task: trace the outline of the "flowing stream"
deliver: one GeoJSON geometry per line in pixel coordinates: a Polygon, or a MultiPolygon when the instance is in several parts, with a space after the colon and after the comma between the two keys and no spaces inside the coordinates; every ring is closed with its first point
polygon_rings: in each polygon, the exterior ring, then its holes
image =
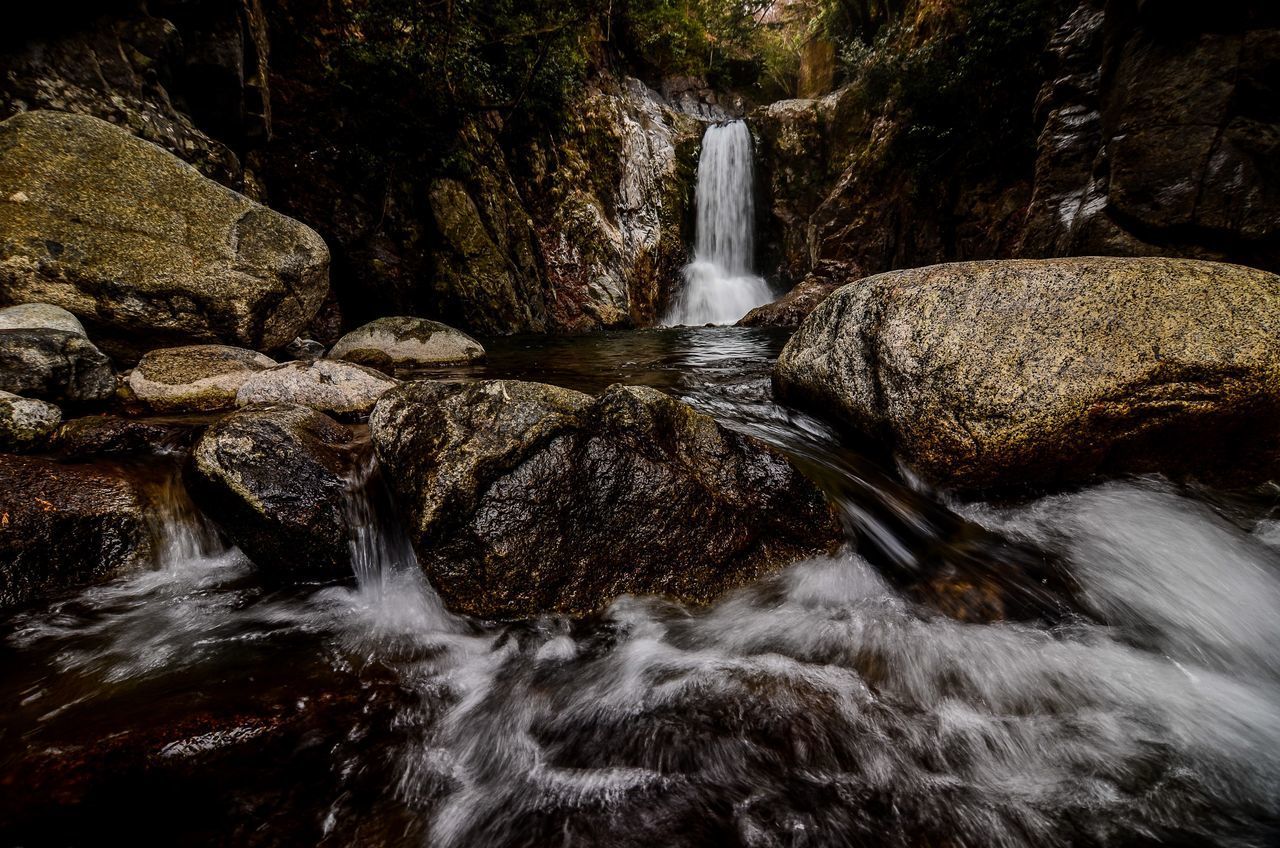
{"type": "Polygon", "coordinates": [[[773,296],[765,280],[753,273],[754,249],[754,188],[752,143],[750,133],[744,120],[709,126],[704,135],[697,174],[696,197],[696,243],[693,260],[684,268],[684,284],[667,319],[668,325],[732,324],[756,307],[771,302],[773,296]]]}
{"type": "Polygon", "coordinates": [[[376,465],[367,461],[351,479],[355,576],[346,582],[285,587],[268,584],[200,518],[173,482],[158,521],[162,554],[154,569],[7,615],[0,623],[0,844],[99,844],[126,837],[140,844],[518,846],[1268,846],[1280,837],[1280,492],[1223,493],[1144,478],[1109,482],[1024,503],[954,503],[922,488],[885,459],[772,402],[767,373],[785,338],[771,331],[700,327],[494,343],[488,364],[458,369],[453,375],[531,378],[595,392],[616,381],[653,385],[787,451],[834,496],[847,517],[849,544],[838,556],[799,563],[706,609],[687,609],[651,598],[621,598],[599,619],[495,626],[448,614],[419,573],[405,536],[390,515],[376,465]],[[947,586],[1007,584],[1003,623],[967,622],[942,613],[947,586]]]}

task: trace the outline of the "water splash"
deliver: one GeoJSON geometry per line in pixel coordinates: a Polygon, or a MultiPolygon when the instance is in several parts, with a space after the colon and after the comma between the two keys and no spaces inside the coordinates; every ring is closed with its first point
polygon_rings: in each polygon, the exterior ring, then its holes
{"type": "Polygon", "coordinates": [[[703,139],[696,192],[697,212],[697,238],[694,259],[684,269],[684,286],[677,297],[667,321],[671,325],[729,324],[741,319],[748,311],[773,300],[767,282],[751,271],[754,255],[754,224],[753,171],[751,138],[745,122],[740,120],[708,127],[703,139]]]}

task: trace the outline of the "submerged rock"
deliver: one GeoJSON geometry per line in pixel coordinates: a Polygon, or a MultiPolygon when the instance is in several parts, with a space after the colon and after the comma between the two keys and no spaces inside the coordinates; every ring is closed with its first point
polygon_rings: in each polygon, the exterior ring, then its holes
{"type": "Polygon", "coordinates": [[[298,404],[348,419],[359,417],[369,412],[382,394],[397,385],[397,381],[376,370],[358,365],[332,360],[319,360],[311,362],[288,362],[253,375],[243,383],[237,393],[237,406],[267,403],[298,404]]]}
{"type": "Polygon", "coordinates": [[[53,329],[0,329],[0,390],[57,402],[82,403],[104,401],[115,392],[116,380],[109,359],[82,334],[53,329]]]}
{"type": "Polygon", "coordinates": [[[144,351],[141,343],[224,342],[260,349],[275,349],[294,339],[320,307],[328,287],[328,250],[316,232],[212,181],[165,151],[97,118],[55,112],[27,112],[0,123],[0,300],[9,302],[42,301],[64,307],[79,316],[109,350],[131,357],[144,351]]]}
{"type": "Polygon", "coordinates": [[[381,318],[360,327],[342,337],[328,354],[331,359],[343,360],[393,373],[394,369],[476,361],[484,358],[485,352],[481,344],[466,334],[442,323],[416,317],[398,316],[381,318]]]}
{"type": "Polygon", "coordinates": [[[78,319],[69,311],[49,304],[35,303],[25,303],[0,309],[0,330],[9,329],[52,329],[76,334],[87,337],[87,333],[78,319]]]}
{"type": "Polygon", "coordinates": [[[0,607],[20,604],[109,577],[145,563],[151,555],[151,534],[145,518],[143,498],[130,481],[106,470],[82,465],[66,465],[38,458],[0,455],[0,607]]]}
{"type": "Polygon", "coordinates": [[[850,267],[843,263],[824,263],[799,282],[788,292],[776,300],[753,309],[737,322],[738,326],[759,327],[796,327],[842,284],[861,276],[855,267],[850,267]]]}
{"type": "Polygon", "coordinates": [[[61,421],[61,411],[57,406],[43,401],[25,398],[0,390],[0,451],[22,451],[37,448],[43,445],[61,421]]]}
{"type": "Polygon", "coordinates": [[[615,386],[597,397],[542,384],[513,381],[468,383],[423,381],[403,385],[384,396],[369,419],[374,443],[427,574],[451,609],[488,619],[526,618],[545,613],[588,614],[626,593],[662,595],[698,604],[800,558],[831,550],[840,538],[839,525],[822,493],[779,453],[756,439],[722,428],[714,420],[651,388],[615,386]]]}
{"type": "Polygon", "coordinates": [[[228,537],[260,568],[283,576],[333,576],[349,573],[349,525],[346,515],[346,478],[350,464],[346,449],[353,436],[348,429],[320,412],[300,406],[282,404],[256,407],[232,413],[207,430],[193,449],[189,473],[193,498],[220,525],[228,537]]]}
{"type": "Polygon", "coordinates": [[[203,412],[235,408],[238,389],[251,375],[275,366],[276,362],[267,356],[247,349],[220,345],[194,345],[154,350],[145,354],[129,376],[128,384],[137,400],[155,412],[203,412]]]}
{"type": "Polygon", "coordinates": [[[960,263],[886,273],[845,286],[815,311],[786,346],[773,372],[779,397],[848,423],[856,430],[885,438],[907,463],[930,480],[963,490],[1075,481],[1100,471],[1157,471],[1211,475],[1248,467],[1276,446],[1280,400],[1280,276],[1239,266],[1171,259],[1081,258],[960,263]]]}

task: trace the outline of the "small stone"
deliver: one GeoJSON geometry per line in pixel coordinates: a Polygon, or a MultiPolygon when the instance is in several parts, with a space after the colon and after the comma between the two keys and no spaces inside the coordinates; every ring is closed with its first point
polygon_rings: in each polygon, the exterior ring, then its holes
{"type": "Polygon", "coordinates": [[[61,410],[55,405],[39,400],[25,398],[0,390],[0,450],[16,452],[31,450],[43,446],[60,422],[62,417],[61,410]]]}
{"type": "Polygon", "coordinates": [[[87,338],[87,334],[84,327],[74,314],[60,307],[49,304],[37,303],[27,303],[0,309],[0,329],[51,329],[78,334],[87,338]]]}
{"type": "Polygon", "coordinates": [[[108,400],[116,391],[116,381],[109,359],[82,334],[53,329],[38,328],[34,329],[0,329],[0,390],[60,403],[87,403],[108,400]]]}

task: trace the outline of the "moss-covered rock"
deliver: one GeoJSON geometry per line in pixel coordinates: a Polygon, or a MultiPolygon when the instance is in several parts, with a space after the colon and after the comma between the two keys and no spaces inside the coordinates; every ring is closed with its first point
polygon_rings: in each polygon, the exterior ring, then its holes
{"type": "Polygon", "coordinates": [[[47,302],[74,312],[106,348],[128,357],[165,342],[226,342],[268,351],[289,343],[318,311],[328,286],[328,250],[316,232],[201,176],[198,171],[159,148],[99,119],[69,114],[34,112],[19,114],[0,124],[0,300],[8,302],[47,302]]]}
{"type": "Polygon", "coordinates": [[[235,408],[238,389],[252,375],[277,365],[273,359],[254,351],[223,345],[193,345],[153,350],[144,355],[129,376],[128,385],[136,400],[154,412],[206,412],[235,408]]]}
{"type": "Polygon", "coordinates": [[[651,388],[615,386],[596,397],[548,385],[515,381],[460,382],[428,381],[405,384],[384,396],[369,419],[374,444],[399,506],[403,509],[420,562],[450,608],[484,618],[519,619],[550,612],[580,615],[599,610],[620,594],[656,594],[703,604],[726,591],[802,557],[831,550],[841,536],[835,515],[822,494],[787,459],[756,439],[725,429],[709,417],[651,388]]]}
{"type": "Polygon", "coordinates": [[[960,263],[885,273],[846,285],[825,301],[792,338],[778,360],[773,377],[779,396],[886,440],[908,464],[930,480],[968,490],[1080,480],[1100,471],[1161,471],[1212,476],[1239,471],[1265,475],[1272,469],[1259,462],[1276,450],[1280,424],[1280,276],[1240,266],[1172,259],[1083,258],[960,263]]]}
{"type": "Polygon", "coordinates": [[[381,318],[360,327],[342,337],[329,352],[329,357],[375,368],[387,373],[393,373],[398,369],[477,361],[484,358],[486,352],[479,342],[464,333],[444,324],[426,319],[406,316],[381,318]]]}

